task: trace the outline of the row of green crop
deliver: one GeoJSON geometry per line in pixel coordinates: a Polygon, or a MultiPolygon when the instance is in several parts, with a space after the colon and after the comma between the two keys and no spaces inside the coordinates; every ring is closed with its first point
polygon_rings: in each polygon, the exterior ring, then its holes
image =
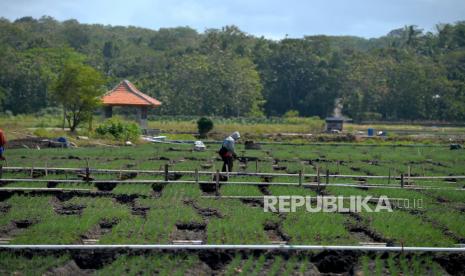
{"type": "MultiPolygon", "coordinates": [[[[200,260],[196,254],[181,253],[177,254],[168,254],[152,253],[154,254],[133,255],[127,254],[119,256],[116,260],[95,271],[94,275],[181,275],[194,274],[207,275],[209,270],[208,266],[200,260]]],[[[261,254],[257,256],[237,254],[219,271],[225,275],[297,275],[318,274],[318,269],[312,261],[312,256],[293,256],[286,258],[279,255],[274,256],[261,254]]],[[[373,255],[364,255],[359,258],[358,264],[354,264],[354,273],[366,275],[442,275],[446,273],[439,264],[433,261],[433,256],[425,255],[418,255],[377,254],[373,255]]],[[[31,257],[19,254],[0,252],[0,273],[8,275],[42,275],[64,265],[71,260],[70,255],[62,255],[58,257],[53,255],[35,255],[31,257]]]]}

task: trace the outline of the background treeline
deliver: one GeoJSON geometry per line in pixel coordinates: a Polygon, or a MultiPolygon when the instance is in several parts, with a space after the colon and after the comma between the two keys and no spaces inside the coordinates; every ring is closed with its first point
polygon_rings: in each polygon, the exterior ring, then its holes
{"type": "Polygon", "coordinates": [[[110,89],[124,78],[132,81],[140,90],[157,98],[164,104],[153,113],[164,115],[209,115],[229,117],[281,116],[292,109],[302,116],[327,116],[332,114],[337,98],[343,104],[343,114],[357,120],[428,120],[465,121],[465,22],[438,25],[435,33],[425,33],[414,26],[407,26],[376,39],[341,36],[308,36],[301,39],[286,39],[274,41],[249,35],[234,26],[227,26],[221,29],[210,29],[201,34],[188,27],[168,28],[156,31],[143,28],[81,24],[75,20],[60,22],[50,17],[35,18],[25,17],[12,22],[0,18],[0,112],[34,113],[58,106],[50,94],[51,85],[63,70],[64,64],[71,62],[88,64],[106,77],[106,89],[110,89]]]}

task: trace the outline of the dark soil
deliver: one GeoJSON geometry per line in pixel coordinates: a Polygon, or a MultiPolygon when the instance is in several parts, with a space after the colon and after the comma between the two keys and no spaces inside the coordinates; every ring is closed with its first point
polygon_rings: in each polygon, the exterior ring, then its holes
{"type": "Polygon", "coordinates": [[[100,228],[105,229],[109,229],[113,228],[117,223],[118,225],[119,219],[115,218],[111,218],[113,219],[102,219],[99,223],[100,228]]]}
{"type": "Polygon", "coordinates": [[[191,200],[185,200],[183,203],[189,206],[192,206],[197,212],[200,215],[205,219],[207,219],[211,217],[221,218],[225,217],[217,210],[212,208],[203,208],[196,203],[195,201],[191,200]]]}
{"type": "Polygon", "coordinates": [[[151,185],[153,192],[153,196],[156,197],[160,197],[164,188],[166,184],[164,183],[155,183],[151,185]]]}
{"type": "Polygon", "coordinates": [[[57,198],[60,202],[64,202],[69,200],[73,198],[74,196],[74,194],[70,192],[63,192],[65,193],[60,193],[56,194],[56,200],[57,198]]]}
{"type": "Polygon", "coordinates": [[[60,215],[81,215],[83,211],[83,209],[87,206],[76,204],[77,205],[72,204],[74,205],[59,206],[54,208],[55,212],[60,215]]]}
{"type": "Polygon", "coordinates": [[[286,242],[290,241],[290,236],[283,232],[281,225],[276,222],[270,221],[268,221],[264,223],[264,229],[270,240],[274,242],[286,242]]]}
{"type": "Polygon", "coordinates": [[[111,251],[101,251],[95,250],[97,251],[82,251],[72,252],[72,257],[75,262],[80,269],[100,269],[114,261],[118,255],[111,251]]]}
{"type": "Polygon", "coordinates": [[[20,220],[12,221],[8,224],[1,227],[0,228],[0,238],[4,238],[9,239],[7,238],[12,238],[19,234],[26,229],[35,224],[39,222],[38,221],[34,219],[23,219],[25,220],[20,220]]]}
{"type": "Polygon", "coordinates": [[[263,208],[264,206],[263,200],[262,199],[248,198],[244,198],[240,199],[242,203],[243,203],[251,207],[256,207],[263,208]]]}
{"type": "Polygon", "coordinates": [[[452,275],[465,275],[465,254],[463,253],[454,253],[448,255],[436,256],[433,260],[441,265],[446,271],[452,275]]]}
{"type": "Polygon", "coordinates": [[[17,220],[12,222],[16,225],[16,227],[20,229],[24,229],[29,227],[35,223],[35,221],[33,220],[23,219],[25,220],[17,220]]]}
{"type": "Polygon", "coordinates": [[[50,181],[48,182],[47,183],[47,188],[53,188],[58,187],[56,186],[60,183],[55,181],[50,181]]]}
{"type": "Polygon", "coordinates": [[[62,266],[51,269],[44,274],[44,275],[48,276],[55,275],[70,275],[81,276],[92,275],[94,274],[94,270],[85,269],[85,270],[82,269],[78,267],[78,266],[74,260],[71,260],[62,265],[62,266]]]}
{"type": "Polygon", "coordinates": [[[33,171],[32,172],[32,178],[39,178],[45,176],[45,171],[41,170],[35,170],[33,171]]]}
{"type": "Polygon", "coordinates": [[[287,166],[275,165],[272,166],[273,170],[278,171],[283,171],[287,170],[287,166]]]}
{"type": "Polygon", "coordinates": [[[261,179],[262,183],[263,182],[271,183],[273,179],[273,177],[271,176],[262,176],[261,179]]]}
{"type": "Polygon", "coordinates": [[[13,193],[5,191],[0,191],[0,202],[4,201],[10,198],[13,194],[13,193]]]}
{"type": "Polygon", "coordinates": [[[222,251],[215,252],[207,251],[202,251],[200,252],[199,253],[199,259],[208,265],[211,269],[216,271],[221,269],[227,265],[232,259],[232,255],[222,251]]]}
{"type": "Polygon", "coordinates": [[[26,138],[22,139],[17,139],[8,141],[8,149],[27,148],[31,148],[35,149],[38,145],[41,148],[46,147],[48,146],[48,142],[43,142],[42,140],[44,139],[40,138],[26,138]]]}
{"type": "Polygon", "coordinates": [[[269,185],[259,185],[258,187],[261,193],[264,195],[268,196],[272,194],[269,190],[269,185]]]}
{"type": "Polygon", "coordinates": [[[325,273],[347,273],[352,275],[354,271],[354,268],[358,261],[358,254],[354,252],[348,251],[343,252],[341,251],[325,251],[318,254],[312,258],[312,262],[314,262],[320,272],[325,273]]]}
{"type": "Polygon", "coordinates": [[[119,176],[119,180],[124,180],[133,179],[138,176],[137,172],[126,172],[128,173],[123,173],[119,176]]]}
{"type": "Polygon", "coordinates": [[[6,203],[0,203],[0,212],[1,214],[5,214],[5,213],[9,212],[9,211],[11,207],[11,205],[6,203]]]}
{"type": "Polygon", "coordinates": [[[205,223],[193,222],[190,222],[186,223],[178,223],[176,224],[176,228],[172,234],[171,235],[171,239],[174,240],[200,240],[204,242],[206,242],[207,238],[206,231],[207,224],[205,223]]]}
{"type": "MultiPolygon", "coordinates": [[[[212,183],[205,183],[200,182],[199,185],[199,187],[203,193],[210,195],[212,194],[216,194],[217,190],[216,188],[216,184],[212,183]]],[[[220,181],[225,181],[225,180],[220,177],[220,181]]],[[[219,184],[220,189],[221,188],[221,184],[219,184]]]]}
{"type": "Polygon", "coordinates": [[[115,218],[111,218],[113,219],[104,219],[85,233],[85,234],[81,236],[81,242],[79,243],[86,243],[83,241],[88,240],[98,240],[104,235],[110,232],[113,227],[119,222],[119,220],[115,218]]]}
{"type": "Polygon", "coordinates": [[[132,206],[131,212],[133,215],[137,215],[142,217],[145,218],[146,218],[147,211],[150,210],[150,207],[140,206],[134,206],[133,208],[132,206]]]}
{"type": "Polygon", "coordinates": [[[182,230],[197,231],[202,231],[206,229],[206,223],[193,222],[190,222],[186,223],[176,223],[176,226],[178,230],[182,230]]]}
{"type": "Polygon", "coordinates": [[[95,183],[95,185],[99,191],[111,191],[116,187],[117,183],[115,183],[109,182],[111,183],[103,182],[97,182],[99,183],[95,183]]]}
{"type": "Polygon", "coordinates": [[[139,196],[134,194],[130,195],[123,194],[115,196],[115,200],[119,203],[122,204],[128,204],[133,206],[134,204],[135,199],[139,197],[139,196]]]}
{"type": "Polygon", "coordinates": [[[168,176],[168,180],[172,181],[179,180],[183,175],[184,174],[178,173],[169,173],[168,176]]]}
{"type": "Polygon", "coordinates": [[[349,212],[344,214],[348,215],[355,219],[355,223],[353,224],[350,223],[345,225],[346,229],[355,237],[362,242],[374,242],[385,243],[389,246],[393,246],[394,242],[391,240],[385,238],[381,235],[368,227],[362,217],[358,213],[349,212]]]}

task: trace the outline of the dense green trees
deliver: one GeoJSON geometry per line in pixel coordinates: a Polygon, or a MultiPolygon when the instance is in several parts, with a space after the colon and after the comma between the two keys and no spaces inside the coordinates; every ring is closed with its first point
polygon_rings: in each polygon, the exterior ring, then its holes
{"type": "Polygon", "coordinates": [[[249,35],[235,26],[227,26],[221,29],[210,29],[201,34],[189,27],[167,28],[156,31],[137,27],[119,27],[81,24],[75,20],[59,22],[50,17],[35,18],[25,17],[12,22],[0,18],[0,111],[9,110],[14,113],[29,113],[60,104],[50,91],[51,84],[68,69],[65,65],[68,61],[91,67],[107,77],[106,89],[110,88],[122,79],[129,79],[143,91],[161,100],[162,107],[151,112],[172,115],[258,116],[280,116],[293,109],[303,116],[331,116],[336,101],[343,103],[343,114],[358,120],[434,120],[465,121],[465,22],[439,25],[436,33],[425,33],[414,25],[397,29],[382,37],[370,40],[354,37],[307,36],[301,39],[286,39],[274,41],[249,35]]]}

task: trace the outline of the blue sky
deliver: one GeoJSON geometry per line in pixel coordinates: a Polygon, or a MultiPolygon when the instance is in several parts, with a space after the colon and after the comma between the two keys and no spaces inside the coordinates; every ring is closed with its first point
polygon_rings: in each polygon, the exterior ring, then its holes
{"type": "Polygon", "coordinates": [[[92,23],[118,25],[130,25],[156,29],[167,27],[189,26],[201,32],[208,28],[220,28],[226,25],[237,25],[242,30],[248,33],[273,39],[280,39],[286,36],[298,38],[308,35],[324,34],[329,35],[354,35],[368,38],[381,36],[394,29],[408,25],[416,25],[428,31],[433,30],[438,23],[451,23],[465,19],[465,0],[306,0],[223,0],[163,0],[49,0],[0,0],[0,16],[13,20],[25,16],[32,16],[38,18],[45,14],[60,20],[73,18],[83,23],[92,23]]]}

